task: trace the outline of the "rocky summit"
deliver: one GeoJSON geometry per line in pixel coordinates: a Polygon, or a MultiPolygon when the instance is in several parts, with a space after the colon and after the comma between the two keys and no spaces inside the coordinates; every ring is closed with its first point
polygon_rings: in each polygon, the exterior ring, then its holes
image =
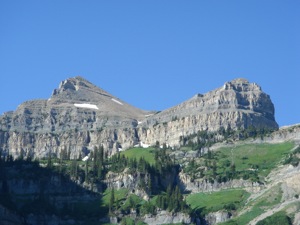
{"type": "Polygon", "coordinates": [[[139,144],[146,145],[154,145],[157,141],[172,146],[178,146],[181,138],[204,130],[213,132],[222,129],[246,129],[250,127],[277,130],[278,126],[274,117],[274,106],[269,95],[263,92],[260,86],[254,83],[250,83],[245,79],[237,79],[225,83],[222,87],[204,94],[198,94],[186,101],[169,109],[160,112],[150,111],[144,111],[133,106],[97,87],[82,77],[74,77],[61,82],[58,88],[54,90],[49,100],[33,100],[22,103],[15,112],[7,112],[0,116],[0,150],[4,153],[17,157],[21,155],[39,158],[46,156],[50,153],[59,156],[62,150],[67,151],[72,159],[86,155],[96,146],[102,145],[107,153],[111,155],[120,150],[129,148],[139,144]]]}

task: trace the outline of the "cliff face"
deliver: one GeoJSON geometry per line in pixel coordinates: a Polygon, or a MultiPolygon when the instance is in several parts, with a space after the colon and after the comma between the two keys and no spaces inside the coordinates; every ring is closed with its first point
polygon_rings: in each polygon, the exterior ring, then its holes
{"type": "Polygon", "coordinates": [[[226,83],[222,87],[203,95],[199,94],[188,100],[176,106],[158,113],[148,112],[138,109],[115,97],[80,77],[75,77],[63,81],[48,100],[36,100],[24,102],[13,112],[8,112],[0,117],[0,150],[16,157],[22,154],[37,157],[43,157],[50,153],[59,156],[62,151],[67,151],[71,158],[76,158],[89,152],[95,146],[103,145],[109,155],[115,153],[118,149],[131,147],[141,142],[152,145],[157,141],[161,143],[167,143],[172,146],[179,144],[180,136],[184,136],[198,132],[199,130],[216,131],[221,127],[234,129],[251,127],[277,129],[278,126],[274,118],[274,107],[268,95],[263,92],[259,86],[244,79],[237,79],[226,83]]]}
{"type": "Polygon", "coordinates": [[[106,92],[80,77],[74,77],[61,82],[58,89],[54,90],[52,96],[47,100],[35,100],[25,102],[19,106],[15,112],[10,112],[6,113],[0,117],[0,149],[4,152],[8,152],[16,157],[20,155],[31,155],[35,157],[43,157],[50,153],[55,154],[59,156],[62,150],[67,151],[72,158],[77,158],[81,154],[85,155],[95,146],[103,145],[108,150],[108,154],[113,154],[120,146],[120,142],[126,148],[138,143],[138,138],[134,128],[138,125],[138,120],[142,120],[148,112],[143,111],[132,106],[106,92]]]}
{"type": "Polygon", "coordinates": [[[186,136],[195,133],[200,130],[214,131],[218,131],[221,127],[235,129],[241,128],[242,129],[252,126],[258,128],[278,129],[274,116],[274,106],[268,95],[264,93],[258,85],[254,83],[250,83],[244,79],[237,79],[230,82],[225,83],[223,87],[214,90],[203,95],[199,94],[188,100],[176,106],[161,112],[146,119],[140,126],[144,126],[149,129],[140,130],[139,135],[142,141],[151,144],[157,140],[161,143],[166,142],[172,145],[177,145],[180,136],[186,136]]]}

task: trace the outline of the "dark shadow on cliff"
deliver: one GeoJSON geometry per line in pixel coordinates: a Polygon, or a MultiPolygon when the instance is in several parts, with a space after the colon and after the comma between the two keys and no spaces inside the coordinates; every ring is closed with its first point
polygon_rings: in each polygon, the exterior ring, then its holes
{"type": "Polygon", "coordinates": [[[38,161],[22,160],[2,159],[0,161],[0,207],[2,204],[3,212],[0,211],[0,217],[8,216],[7,220],[13,220],[12,216],[22,220],[22,224],[49,224],[54,221],[59,222],[76,222],[90,223],[98,221],[102,218],[106,217],[108,213],[108,208],[104,206],[101,198],[101,194],[90,191],[78,184],[78,180],[72,180],[68,174],[59,173],[52,167],[41,167],[38,161]],[[10,212],[9,215],[5,212],[10,212]]]}

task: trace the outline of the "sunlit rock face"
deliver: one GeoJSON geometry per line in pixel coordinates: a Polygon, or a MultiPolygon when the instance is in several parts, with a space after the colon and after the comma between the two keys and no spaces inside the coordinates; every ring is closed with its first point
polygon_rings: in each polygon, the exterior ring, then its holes
{"type": "Polygon", "coordinates": [[[255,83],[250,83],[244,79],[238,79],[225,83],[222,87],[204,94],[198,94],[183,103],[158,113],[140,110],[103,90],[81,77],[74,77],[61,82],[58,88],[54,90],[50,98],[46,100],[33,100],[22,103],[15,112],[8,112],[0,116],[0,150],[6,154],[11,154],[15,157],[29,155],[33,157],[44,157],[51,154],[59,157],[63,153],[67,152],[68,156],[75,158],[86,155],[96,146],[103,145],[108,155],[113,154],[119,150],[129,148],[142,142],[147,145],[154,145],[156,141],[174,146],[178,145],[181,137],[203,130],[210,131],[216,131],[222,128],[241,129],[250,127],[274,129],[279,128],[274,118],[274,106],[269,96],[255,83]]]}
{"type": "Polygon", "coordinates": [[[278,129],[278,125],[275,120],[274,115],[274,106],[269,95],[263,92],[260,86],[254,83],[250,83],[244,79],[237,79],[230,82],[226,82],[222,87],[204,94],[198,94],[186,101],[178,105],[147,118],[140,126],[146,127],[146,129],[139,130],[139,136],[143,142],[153,144],[157,139],[161,143],[165,142],[171,145],[176,145],[180,137],[196,133],[200,130],[213,131],[218,131],[221,127],[235,129],[243,129],[251,127],[273,129],[278,129]]]}

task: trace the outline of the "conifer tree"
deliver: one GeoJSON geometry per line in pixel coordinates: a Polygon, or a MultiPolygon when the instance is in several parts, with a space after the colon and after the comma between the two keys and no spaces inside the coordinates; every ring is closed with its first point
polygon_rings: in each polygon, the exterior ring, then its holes
{"type": "Polygon", "coordinates": [[[89,165],[89,159],[87,159],[85,163],[85,182],[89,182],[89,173],[88,169],[89,165]]]}
{"type": "Polygon", "coordinates": [[[113,188],[112,186],[111,192],[109,206],[109,212],[111,213],[112,212],[115,200],[114,186],[113,188]]]}

